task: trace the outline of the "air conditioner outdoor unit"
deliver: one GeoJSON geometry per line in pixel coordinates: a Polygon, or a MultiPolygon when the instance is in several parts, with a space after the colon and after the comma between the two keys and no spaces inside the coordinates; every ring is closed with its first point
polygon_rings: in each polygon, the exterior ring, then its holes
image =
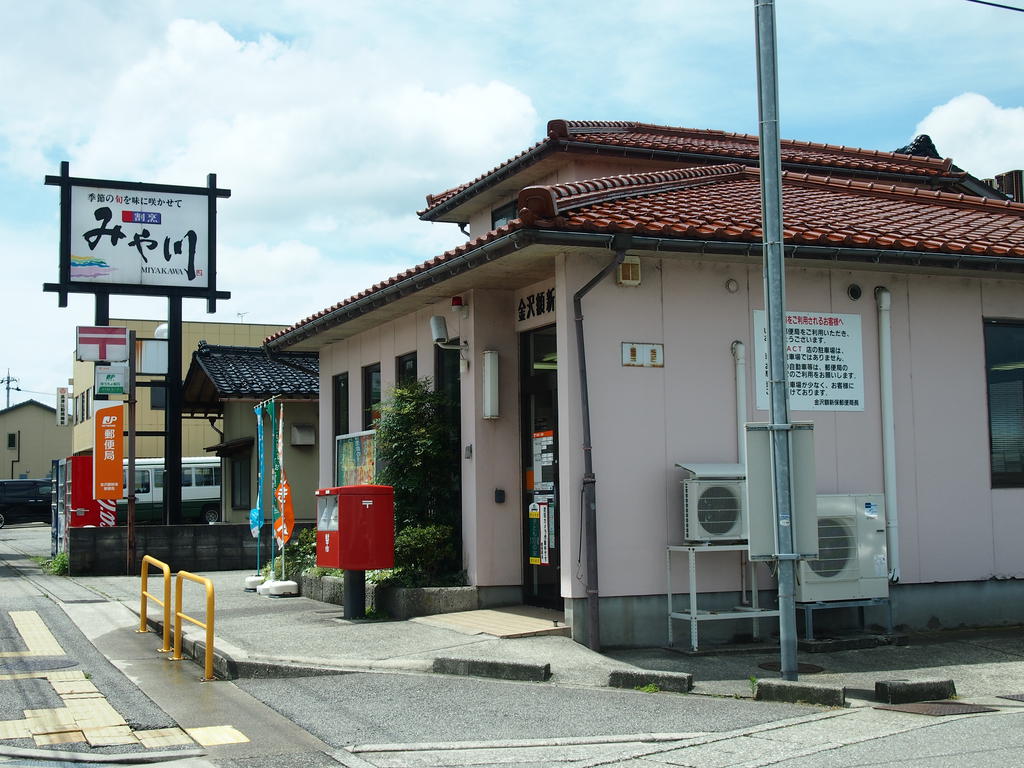
{"type": "Polygon", "coordinates": [[[683,509],[684,539],[688,542],[720,543],[745,541],[747,537],[747,525],[745,505],[745,479],[743,465],[715,464],[688,464],[679,466],[691,475],[683,481],[683,509]]]}
{"type": "Polygon", "coordinates": [[[888,573],[886,546],[884,496],[865,494],[852,495],[818,495],[817,500],[819,559],[800,561],[796,591],[796,602],[809,602],[849,600],[888,597],[888,573]]]}

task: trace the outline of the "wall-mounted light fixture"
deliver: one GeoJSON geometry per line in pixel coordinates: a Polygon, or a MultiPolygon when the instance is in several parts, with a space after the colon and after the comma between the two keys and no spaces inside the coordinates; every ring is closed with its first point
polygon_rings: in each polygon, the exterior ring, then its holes
{"type": "Polygon", "coordinates": [[[739,285],[738,281],[734,278],[729,277],[725,282],[725,287],[728,293],[736,293],[739,289],[739,285]]]}
{"type": "Polygon", "coordinates": [[[455,349],[460,351],[460,369],[462,373],[468,371],[469,365],[469,361],[465,353],[468,349],[468,341],[455,342],[451,342],[445,318],[441,315],[435,315],[430,318],[431,337],[434,344],[443,349],[455,349]]]}
{"type": "Polygon", "coordinates": [[[500,417],[499,400],[499,354],[497,350],[483,350],[482,373],[483,387],[482,400],[482,415],[484,419],[496,419],[500,417]]]}
{"type": "Polygon", "coordinates": [[[462,296],[453,296],[451,299],[451,310],[454,312],[459,312],[463,319],[468,318],[469,314],[469,308],[468,304],[462,296]]]}

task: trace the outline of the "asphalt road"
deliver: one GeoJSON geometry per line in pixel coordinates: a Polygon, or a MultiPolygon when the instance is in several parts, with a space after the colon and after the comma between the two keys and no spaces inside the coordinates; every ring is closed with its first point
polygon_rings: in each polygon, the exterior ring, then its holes
{"type": "Polygon", "coordinates": [[[240,680],[236,684],[336,748],[354,744],[574,738],[656,733],[718,732],[764,723],[816,711],[808,707],[769,704],[679,694],[593,688],[565,687],[539,683],[501,682],[449,676],[361,673],[296,679],[240,680]]]}
{"type": "MultiPolygon", "coordinates": [[[[11,566],[12,561],[24,563],[24,557],[3,546],[8,542],[31,542],[42,533],[48,542],[48,528],[36,525],[5,527],[0,533],[0,722],[25,719],[25,710],[62,708],[65,704],[52,683],[44,678],[11,677],[23,673],[40,673],[52,671],[81,671],[135,731],[173,727],[175,723],[100,653],[53,600],[11,566]],[[36,616],[57,641],[59,649],[45,655],[27,655],[26,641],[12,618],[12,614],[36,616]]],[[[117,746],[91,747],[85,743],[59,745],[61,750],[87,751],[104,754],[139,751],[139,747],[117,746]]],[[[26,748],[37,748],[32,738],[3,739],[3,745],[26,748]]]]}
{"type": "MultiPolygon", "coordinates": [[[[284,765],[362,768],[512,766],[516,768],[624,766],[658,768],[669,766],[777,766],[781,768],[852,768],[859,765],[934,768],[963,764],[976,768],[1024,766],[1024,705],[990,698],[995,713],[956,718],[932,718],[867,708],[830,711],[728,698],[398,673],[358,673],[284,679],[198,682],[199,668],[186,661],[175,665],[153,653],[155,636],[135,634],[128,609],[72,581],[22,577],[31,564],[24,554],[48,552],[48,530],[40,526],[14,526],[0,531],[0,722],[23,719],[25,709],[60,708],[63,700],[49,680],[9,675],[45,671],[82,671],[135,731],[169,727],[233,726],[250,738],[244,743],[208,747],[204,756],[173,763],[178,768],[259,768],[284,765]],[[42,655],[24,655],[29,642],[11,615],[35,614],[61,646],[42,655]]],[[[144,751],[135,746],[89,748],[83,744],[66,744],[45,749],[105,753],[144,751]]],[[[0,739],[0,755],[5,746],[36,747],[32,739],[0,739]]],[[[1005,669],[1024,681],[1024,662],[1005,669]]]]}

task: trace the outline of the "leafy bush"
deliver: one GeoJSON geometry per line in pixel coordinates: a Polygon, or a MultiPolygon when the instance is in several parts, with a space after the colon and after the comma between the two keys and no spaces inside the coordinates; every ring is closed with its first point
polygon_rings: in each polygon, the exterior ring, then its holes
{"type": "Polygon", "coordinates": [[[316,566],[316,531],[313,527],[300,530],[285,547],[284,556],[284,566],[286,573],[282,578],[281,554],[274,556],[271,562],[264,565],[261,572],[267,578],[290,580],[298,582],[304,572],[316,566]]]}
{"type": "Polygon", "coordinates": [[[46,560],[41,564],[44,571],[50,574],[55,575],[65,576],[69,574],[69,561],[67,553],[62,552],[57,554],[51,559],[46,560]]]}
{"type": "Polygon", "coordinates": [[[435,581],[447,573],[458,569],[458,562],[454,542],[454,532],[451,526],[443,525],[432,525],[428,526],[408,526],[396,535],[395,544],[395,563],[398,568],[412,575],[428,582],[435,581]]]}

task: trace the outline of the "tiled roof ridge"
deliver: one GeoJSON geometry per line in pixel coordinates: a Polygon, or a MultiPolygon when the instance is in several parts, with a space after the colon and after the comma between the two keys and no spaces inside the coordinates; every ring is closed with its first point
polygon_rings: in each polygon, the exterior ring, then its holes
{"type": "MultiPolygon", "coordinates": [[[[530,147],[509,158],[471,180],[441,192],[426,195],[426,207],[416,213],[421,217],[426,216],[434,209],[499,173],[524,161],[529,155],[542,155],[563,142],[570,142],[576,137],[634,133],[705,140],[732,141],[749,145],[749,151],[744,153],[752,159],[757,159],[758,135],[709,129],[700,129],[652,124],[630,121],[587,121],[556,119],[548,121],[546,136],[530,147]]],[[[951,158],[942,158],[791,139],[781,139],[781,150],[795,152],[806,150],[839,153],[850,159],[868,162],[896,161],[932,174],[963,176],[968,175],[954,166],[951,158]]],[[[797,157],[793,162],[809,164],[797,157]]],[[[835,162],[835,167],[843,167],[843,163],[835,162]]]]}
{"type": "MultiPolygon", "coordinates": [[[[245,354],[256,356],[264,358],[268,355],[267,350],[262,346],[227,345],[204,343],[199,344],[198,352],[202,355],[223,354],[234,354],[238,355],[245,354]]],[[[282,350],[271,353],[274,357],[283,356],[310,357],[311,353],[302,351],[290,350],[282,350]]]]}
{"type": "Polygon", "coordinates": [[[664,171],[659,171],[594,178],[554,185],[544,185],[527,187],[520,191],[517,203],[517,211],[524,224],[529,225],[538,219],[551,218],[569,209],[611,200],[625,196],[631,197],[690,186],[695,182],[719,181],[728,178],[738,178],[753,169],[737,163],[664,171]]]}
{"type": "Polygon", "coordinates": [[[551,139],[545,138],[473,179],[457,186],[438,193],[426,195],[427,207],[419,211],[416,215],[421,216],[442,203],[487,178],[504,167],[514,164],[531,153],[536,151],[546,144],[551,143],[551,139]]]}
{"type": "MultiPolygon", "coordinates": [[[[570,139],[573,134],[593,134],[634,132],[699,139],[715,138],[745,141],[757,146],[759,139],[758,135],[709,129],[700,129],[623,121],[579,121],[553,120],[548,122],[548,137],[570,139]]],[[[949,171],[952,166],[952,159],[881,150],[874,150],[849,146],[783,138],[779,141],[782,147],[808,148],[841,152],[853,155],[872,158],[896,158],[949,171]]]]}
{"type": "MultiPolygon", "coordinates": [[[[869,194],[890,199],[894,197],[922,200],[922,199],[955,204],[955,207],[971,208],[991,212],[995,209],[1002,209],[1017,213],[1024,213],[1024,203],[942,191],[917,187],[864,181],[788,171],[782,173],[785,182],[818,186],[826,185],[835,188],[869,194]]],[[[753,173],[759,173],[759,169],[748,169],[753,173]]]]}

